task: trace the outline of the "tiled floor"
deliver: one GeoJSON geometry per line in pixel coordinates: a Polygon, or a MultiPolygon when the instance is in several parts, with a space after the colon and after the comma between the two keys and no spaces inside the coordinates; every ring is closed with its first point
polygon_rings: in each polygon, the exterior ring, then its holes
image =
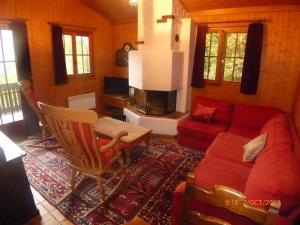
{"type": "Polygon", "coordinates": [[[31,187],[31,191],[32,191],[35,203],[38,209],[40,214],[40,218],[36,218],[32,221],[25,225],[70,225],[74,224],[69,221],[54,207],[39,194],[35,189],[31,187]]]}

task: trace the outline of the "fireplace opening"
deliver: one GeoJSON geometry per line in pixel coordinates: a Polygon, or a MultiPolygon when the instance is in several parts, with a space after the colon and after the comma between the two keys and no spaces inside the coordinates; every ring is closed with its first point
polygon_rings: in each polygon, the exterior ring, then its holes
{"type": "Polygon", "coordinates": [[[136,109],[141,112],[148,115],[154,115],[163,116],[171,113],[176,111],[176,100],[177,92],[176,90],[172,91],[160,91],[142,90],[134,88],[134,95],[133,97],[136,104],[136,109]]]}

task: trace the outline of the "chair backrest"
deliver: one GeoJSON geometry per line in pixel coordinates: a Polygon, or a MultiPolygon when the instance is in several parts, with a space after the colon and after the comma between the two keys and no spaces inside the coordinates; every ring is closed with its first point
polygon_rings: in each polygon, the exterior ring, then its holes
{"type": "Polygon", "coordinates": [[[256,207],[247,203],[245,195],[243,193],[239,192],[234,189],[224,186],[216,185],[213,191],[208,191],[198,186],[194,185],[195,177],[193,173],[189,173],[187,179],[185,191],[182,222],[181,224],[214,225],[230,225],[232,224],[219,218],[206,215],[202,214],[191,209],[191,199],[193,198],[210,205],[226,209],[234,213],[238,216],[246,217],[251,220],[256,224],[265,225],[271,225],[275,224],[276,216],[278,215],[280,206],[280,202],[272,202],[268,210],[256,207]]]}
{"type": "Polygon", "coordinates": [[[96,112],[90,110],[86,110],[66,108],[48,105],[43,103],[39,102],[39,106],[46,117],[48,125],[56,138],[60,143],[63,147],[72,166],[82,171],[87,170],[102,169],[102,157],[98,149],[96,134],[94,129],[94,125],[98,117],[96,112]]]}
{"type": "Polygon", "coordinates": [[[41,111],[38,105],[38,100],[32,88],[31,82],[28,80],[23,80],[19,82],[18,83],[19,87],[22,92],[24,95],[26,100],[32,109],[36,114],[43,125],[47,124],[46,120],[41,111]]]}

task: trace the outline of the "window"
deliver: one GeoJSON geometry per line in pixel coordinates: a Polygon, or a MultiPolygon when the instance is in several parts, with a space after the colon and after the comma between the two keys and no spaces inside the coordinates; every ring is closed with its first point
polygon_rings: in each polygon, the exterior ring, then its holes
{"type": "Polygon", "coordinates": [[[14,52],[13,39],[13,34],[11,30],[5,29],[0,29],[0,125],[10,123],[16,121],[23,120],[23,115],[21,110],[21,106],[20,95],[19,90],[17,82],[18,82],[16,68],[16,61],[14,52]]]}
{"type": "Polygon", "coordinates": [[[204,74],[204,78],[209,82],[217,82],[220,80],[232,82],[239,82],[241,81],[243,66],[245,50],[246,44],[247,34],[244,29],[223,29],[221,30],[210,30],[206,35],[205,61],[204,74]]]}
{"type": "Polygon", "coordinates": [[[70,75],[90,75],[92,74],[91,69],[91,50],[90,35],[86,34],[80,34],[73,32],[66,32],[63,36],[63,40],[65,55],[67,74],[70,75]]]}

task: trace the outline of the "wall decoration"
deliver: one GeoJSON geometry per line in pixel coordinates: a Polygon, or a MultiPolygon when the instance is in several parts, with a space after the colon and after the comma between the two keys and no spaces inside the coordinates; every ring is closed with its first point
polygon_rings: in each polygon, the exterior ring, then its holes
{"type": "Polygon", "coordinates": [[[127,42],[125,43],[124,43],[122,48],[118,50],[117,50],[115,58],[115,62],[116,66],[124,67],[128,67],[128,52],[131,50],[136,50],[132,45],[131,43],[127,42]]]}

